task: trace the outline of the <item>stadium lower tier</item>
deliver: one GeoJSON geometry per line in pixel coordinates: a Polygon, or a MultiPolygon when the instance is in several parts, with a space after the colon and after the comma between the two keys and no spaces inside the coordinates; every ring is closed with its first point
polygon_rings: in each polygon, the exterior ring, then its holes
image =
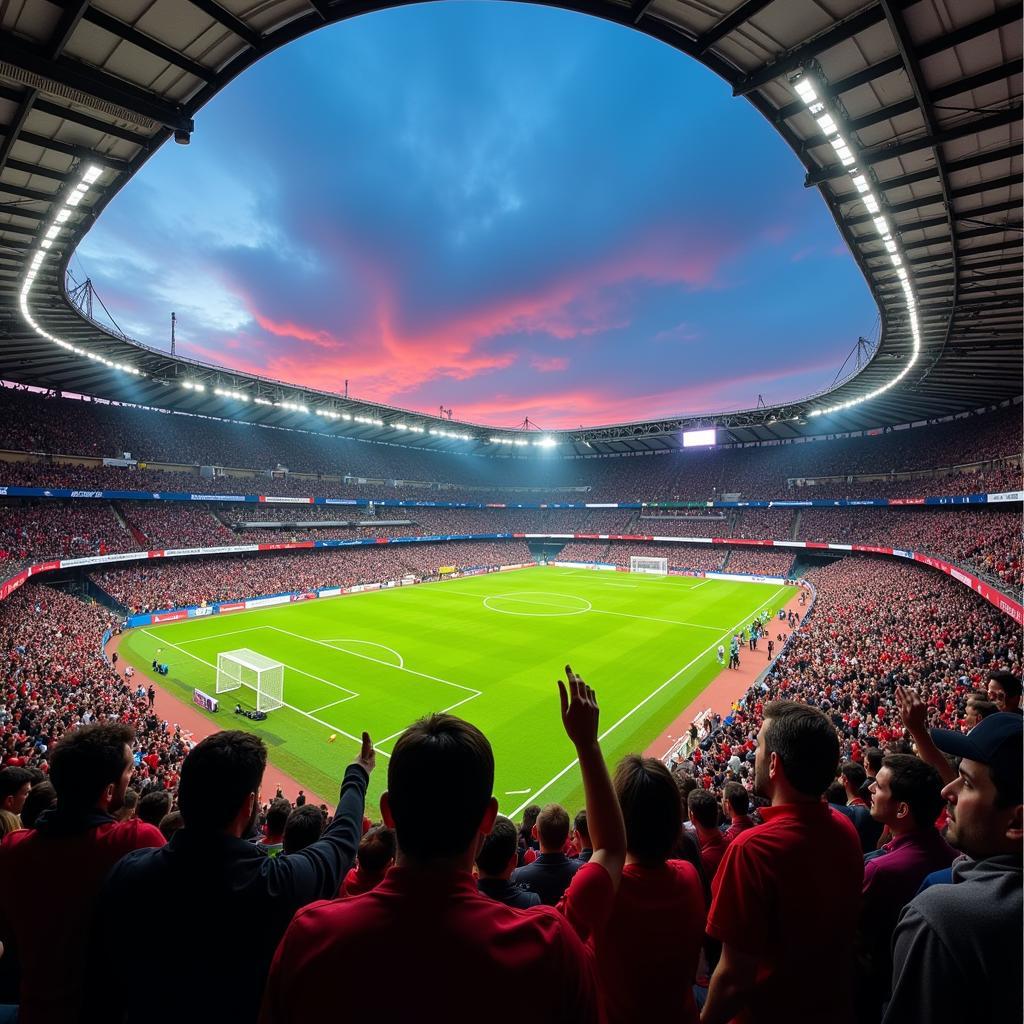
{"type": "MultiPolygon", "coordinates": [[[[329,540],[364,540],[386,537],[514,534],[563,535],[569,543],[560,557],[610,561],[628,565],[628,554],[644,554],[642,550],[626,550],[621,542],[605,543],[602,556],[573,554],[574,534],[600,535],[789,540],[868,545],[926,552],[963,566],[1007,588],[1024,586],[1024,569],[1019,506],[793,509],[737,509],[714,514],[656,514],[634,510],[410,509],[383,511],[378,521],[350,518],[352,514],[322,508],[289,508],[192,503],[40,501],[0,505],[0,567],[34,560],[61,559],[135,551],[216,547],[247,544],[282,544],[329,540]],[[325,521],[348,521],[350,525],[329,527],[305,525],[325,521]],[[275,524],[279,527],[244,528],[244,523],[275,524]]],[[[782,567],[781,556],[762,557],[752,552],[710,552],[668,544],[669,551],[646,551],[654,557],[670,557],[673,566],[698,570],[730,569],[735,572],[773,572],[782,567]]],[[[362,562],[352,562],[357,573],[363,572],[362,562]]],[[[418,566],[421,556],[409,554],[418,566]]]]}

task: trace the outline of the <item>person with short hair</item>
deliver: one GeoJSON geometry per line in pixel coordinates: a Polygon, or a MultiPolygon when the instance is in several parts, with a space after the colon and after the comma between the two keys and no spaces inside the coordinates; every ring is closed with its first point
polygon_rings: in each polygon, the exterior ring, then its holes
{"type": "Polygon", "coordinates": [[[831,810],[821,797],[837,773],[840,752],[838,734],[829,719],[817,708],[791,701],[770,701],[765,707],[756,747],[755,790],[772,804],[759,810],[764,824],[739,834],[728,846],[713,885],[713,899],[707,926],[708,935],[722,942],[722,955],[712,977],[701,1024],[724,1024],[739,1016],[745,1022],[829,1020],[830,1024],[848,1024],[852,1019],[853,928],[859,909],[864,866],[858,836],[849,821],[831,810]]]}
{"type": "Polygon", "coordinates": [[[964,721],[968,732],[975,727],[988,716],[999,712],[999,706],[994,702],[987,699],[987,695],[973,694],[967,699],[965,710],[964,721]]]}
{"type": "Polygon", "coordinates": [[[893,838],[877,851],[865,857],[862,910],[859,930],[862,955],[862,977],[858,989],[858,1001],[865,1019],[876,1020],[890,987],[891,941],[900,912],[914,896],[923,880],[929,873],[950,866],[957,854],[944,840],[934,824],[943,806],[941,779],[936,771],[919,758],[908,754],[888,754],[873,784],[872,816],[893,838]]]}
{"type": "Polygon", "coordinates": [[[573,832],[573,840],[578,852],[575,859],[582,863],[587,863],[593,854],[587,821],[587,814],[585,809],[578,812],[574,819],[573,832]]]}
{"type": "MultiPolygon", "coordinates": [[[[397,831],[397,863],[378,887],[359,897],[318,903],[297,913],[278,947],[269,975],[260,1019],[263,1024],[318,1021],[341,994],[346,1020],[371,1020],[380,1013],[382,993],[386,993],[388,1019],[409,1020],[424,1016],[424,999],[448,1021],[476,1020],[483,1013],[490,1024],[513,1024],[522,1020],[522,1005],[507,992],[528,992],[533,1024],[592,1023],[598,1019],[597,994],[589,955],[569,921],[552,908],[542,906],[526,910],[506,906],[480,893],[470,871],[476,854],[497,819],[497,800],[493,797],[494,761],[490,744],[477,727],[444,712],[419,719],[398,738],[388,763],[388,787],[379,804],[386,824],[397,831]],[[437,799],[443,792],[445,813],[437,813],[437,799]],[[394,984],[397,964],[402,984],[394,984]]],[[[605,868],[613,891],[619,880],[626,848],[622,822],[597,738],[599,711],[593,691],[566,666],[567,683],[559,682],[562,723],[579,759],[595,852],[590,864],[605,868]]]]}
{"type": "Polygon", "coordinates": [[[603,1018],[608,1024],[666,1020],[688,1024],[697,1024],[698,1015],[692,991],[703,942],[707,905],[703,883],[697,868],[687,861],[671,859],[682,832],[682,807],[675,781],[662,761],[630,754],[619,763],[612,781],[625,827],[625,864],[617,893],[609,883],[608,875],[598,865],[586,864],[574,877],[560,906],[594,952],[603,1018]]]}
{"type": "Polygon", "coordinates": [[[343,897],[360,895],[373,889],[381,882],[394,862],[397,848],[394,830],[384,825],[370,827],[361,837],[358,849],[356,866],[350,869],[342,885],[339,895],[343,897]]]}
{"type": "Polygon", "coordinates": [[[0,808],[20,817],[23,807],[31,789],[36,776],[27,768],[16,766],[8,766],[0,769],[0,808]]]}
{"type": "Polygon", "coordinates": [[[931,736],[940,751],[961,758],[957,778],[942,789],[950,821],[945,838],[966,856],[952,865],[952,884],[934,884],[915,897],[902,912],[893,939],[893,986],[882,1024],[961,1024],[965,1021],[1020,1021],[1024,1015],[1019,970],[1023,955],[1024,903],[1022,896],[1022,842],[1024,838],[1024,788],[1020,771],[1024,750],[1024,723],[1018,714],[1003,712],[987,717],[967,735],[959,731],[933,730],[931,736]]]}
{"type": "Polygon", "coordinates": [[[135,818],[118,822],[114,816],[122,804],[134,766],[131,747],[135,740],[134,729],[122,723],[105,723],[80,727],[64,735],[51,752],[49,777],[57,796],[57,807],[41,814],[34,829],[14,832],[0,844],[0,942],[13,949],[21,966],[20,1018],[26,1024],[60,1024],[77,1019],[89,975],[86,966],[91,921],[104,876],[125,854],[141,848],[162,846],[165,840],[156,828],[135,818]]]}
{"type": "Polygon", "coordinates": [[[689,817],[695,828],[700,848],[702,865],[709,881],[713,881],[725,852],[727,844],[719,828],[719,810],[718,803],[712,793],[705,789],[697,788],[688,795],[688,805],[689,817]]]}
{"type": "Polygon", "coordinates": [[[749,795],[745,787],[740,782],[730,781],[725,784],[722,793],[722,811],[729,820],[729,824],[723,829],[723,838],[727,844],[744,831],[757,826],[749,812],[750,804],[749,795]]]}
{"type": "Polygon", "coordinates": [[[282,851],[284,832],[292,807],[288,799],[275,797],[267,811],[265,824],[266,830],[265,835],[261,837],[257,844],[261,850],[269,856],[276,856],[282,851]]]}
{"type": "Polygon", "coordinates": [[[161,819],[158,827],[165,840],[169,841],[175,832],[176,832],[184,826],[184,820],[180,811],[176,810],[170,812],[161,819]]]}
{"type": "Polygon", "coordinates": [[[281,853],[288,855],[298,853],[319,840],[322,836],[325,825],[325,818],[319,807],[309,804],[291,809],[286,820],[282,836],[281,853]]]}
{"type": "Polygon", "coordinates": [[[511,882],[510,878],[516,867],[518,852],[518,838],[514,822],[499,814],[489,835],[484,838],[475,860],[478,872],[477,886],[479,891],[490,898],[511,907],[522,909],[542,905],[539,895],[511,882]]]}
{"type": "Polygon", "coordinates": [[[877,746],[870,745],[873,738],[869,737],[867,746],[864,752],[863,765],[866,777],[859,794],[869,807],[871,801],[870,786],[881,767],[884,756],[884,752],[877,746]]]}
{"type": "Polygon", "coordinates": [[[1008,712],[1018,714],[1024,714],[1021,707],[1022,686],[1021,678],[1006,670],[998,670],[989,673],[987,687],[989,700],[995,703],[1000,712],[1008,712]]]}
{"type": "Polygon", "coordinates": [[[46,811],[56,807],[57,801],[57,795],[52,783],[47,779],[33,785],[23,806],[20,816],[23,829],[34,829],[41,815],[46,811]]]}
{"type": "Polygon", "coordinates": [[[140,820],[158,827],[161,820],[170,812],[172,804],[172,796],[167,790],[153,789],[146,793],[139,799],[136,809],[136,817],[140,820]]]}
{"type": "Polygon", "coordinates": [[[318,842],[290,856],[267,857],[249,838],[254,832],[268,752],[263,740],[249,732],[226,730],[207,737],[190,751],[182,765],[177,801],[185,824],[161,850],[137,852],[121,860],[108,877],[101,896],[93,950],[93,977],[100,977],[100,965],[118,964],[131,954],[136,930],[145,932],[147,953],[157,962],[177,964],[174,999],[160,1001],[138,1000],[129,986],[101,985],[90,993],[85,1020],[179,1024],[182,1006],[201,1007],[204,1020],[255,1020],[274,949],[295,911],[314,900],[333,897],[353,860],[361,830],[366,787],[375,764],[375,752],[369,735],[363,732],[360,753],[345,770],[334,821],[318,842]],[[211,983],[210,968],[214,964],[223,983],[211,983]]]}
{"type": "Polygon", "coordinates": [[[542,808],[534,826],[534,834],[539,842],[540,854],[533,862],[517,869],[513,874],[511,880],[513,884],[535,892],[540,898],[541,903],[550,906],[555,906],[562,897],[572,878],[581,865],[580,861],[569,858],[565,852],[569,831],[569,815],[561,805],[551,803],[542,808]]]}

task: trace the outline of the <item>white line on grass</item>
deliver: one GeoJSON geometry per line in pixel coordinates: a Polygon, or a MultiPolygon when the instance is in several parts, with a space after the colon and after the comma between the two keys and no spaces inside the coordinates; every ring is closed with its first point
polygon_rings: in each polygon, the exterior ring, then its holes
{"type": "MultiPolygon", "coordinates": [[[[660,685],[601,734],[598,739],[602,741],[649,701],[705,656],[715,649],[717,643],[731,635],[732,629],[723,632],[720,637],[660,685]]],[[[530,795],[521,805],[506,815],[512,819],[541,794],[566,774],[579,762],[574,758],[569,764],[538,789],[531,791],[530,795]]],[[[752,612],[745,614],[733,629],[749,621],[750,616],[757,613],[788,588],[780,586],[772,596],[752,612]]]]}
{"type": "Polygon", "coordinates": [[[254,627],[246,627],[246,628],[192,638],[178,641],[179,645],[191,644],[208,640],[237,635],[247,632],[268,628],[264,625],[254,627]]]}
{"type": "Polygon", "coordinates": [[[482,694],[479,690],[425,673],[414,670],[362,654],[338,648],[327,642],[299,634],[274,626],[264,627],[299,639],[323,646],[336,652],[345,654],[382,665],[393,670],[428,679],[471,693],[476,696],[482,694]]]}
{"type": "MultiPolygon", "coordinates": [[[[320,725],[361,745],[362,739],[347,732],[335,725],[315,717],[313,713],[304,711],[294,706],[282,701],[283,706],[315,722],[320,725]]],[[[143,627],[141,632],[178,650],[182,653],[212,668],[216,669],[215,665],[172,642],[157,636],[143,627]]],[[[382,756],[390,758],[390,754],[382,750],[377,750],[382,756]]],[[[375,744],[373,749],[378,749],[375,744]]]]}
{"type": "MultiPolygon", "coordinates": [[[[440,709],[439,713],[450,713],[455,709],[482,695],[482,693],[478,692],[466,697],[445,708],[440,709]]],[[[404,732],[408,726],[406,726],[387,736],[377,742],[376,746],[379,746],[396,738],[404,732]]]]}
{"type": "MultiPolygon", "coordinates": [[[[395,656],[398,660],[397,668],[404,668],[404,659],[400,653],[396,650],[380,643],[353,638],[325,638],[320,642],[332,646],[348,643],[361,644],[367,646],[376,647],[389,652],[395,656]]],[[[342,647],[338,647],[339,650],[343,650],[347,653],[353,653],[342,647]]]]}

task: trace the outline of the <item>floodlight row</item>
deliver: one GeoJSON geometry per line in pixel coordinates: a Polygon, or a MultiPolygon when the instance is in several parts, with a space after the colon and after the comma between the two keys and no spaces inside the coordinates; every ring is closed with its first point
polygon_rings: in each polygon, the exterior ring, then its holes
{"type": "Polygon", "coordinates": [[[897,375],[885,384],[862,396],[829,407],[810,409],[807,416],[819,416],[842,411],[878,397],[902,380],[918,360],[920,353],[920,333],[915,292],[909,278],[900,245],[892,230],[867,169],[859,167],[854,150],[839,128],[844,118],[832,103],[822,85],[810,71],[804,69],[791,83],[797,95],[804,104],[842,163],[867,211],[872,215],[875,228],[900,282],[906,304],[913,341],[911,357],[897,375]]]}
{"type": "Polygon", "coordinates": [[[75,209],[103,173],[102,167],[90,163],[85,168],[64,199],[51,221],[47,224],[37,247],[32,253],[19,296],[19,305],[24,320],[38,335],[68,351],[121,372],[136,376],[147,376],[144,372],[131,365],[111,360],[98,353],[81,348],[49,332],[40,326],[31,314],[28,301],[33,286],[46,260],[53,254],[51,250],[75,209]]]}

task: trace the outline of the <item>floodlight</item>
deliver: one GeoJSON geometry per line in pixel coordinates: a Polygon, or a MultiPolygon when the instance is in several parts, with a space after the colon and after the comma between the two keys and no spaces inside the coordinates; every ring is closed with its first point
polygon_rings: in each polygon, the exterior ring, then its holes
{"type": "Polygon", "coordinates": [[[96,165],[90,165],[82,175],[82,182],[86,184],[92,184],[99,178],[102,173],[102,168],[96,165]]]}

